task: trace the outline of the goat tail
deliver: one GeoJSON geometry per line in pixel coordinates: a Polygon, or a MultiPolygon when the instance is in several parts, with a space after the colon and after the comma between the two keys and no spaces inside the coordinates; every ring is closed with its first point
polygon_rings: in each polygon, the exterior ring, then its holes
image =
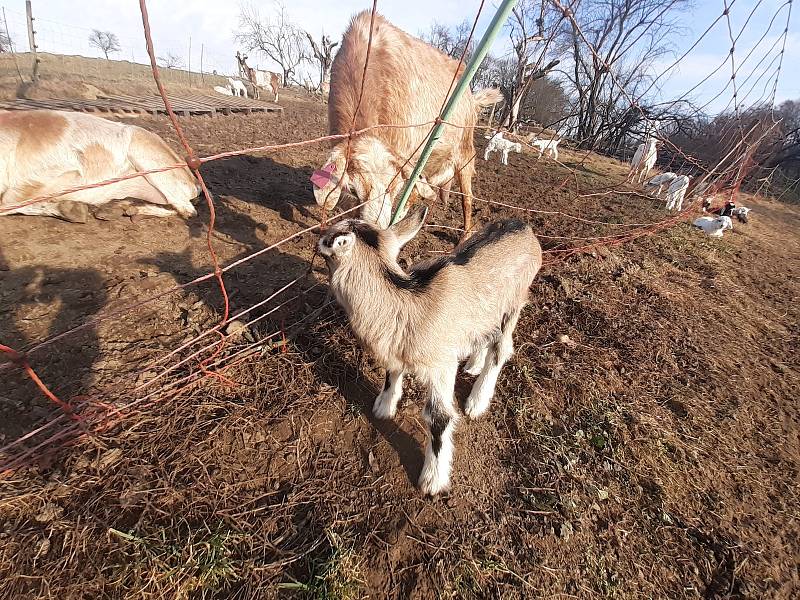
{"type": "Polygon", "coordinates": [[[474,93],[475,102],[481,107],[488,107],[498,103],[504,100],[504,96],[500,90],[496,88],[485,88],[474,93]]]}

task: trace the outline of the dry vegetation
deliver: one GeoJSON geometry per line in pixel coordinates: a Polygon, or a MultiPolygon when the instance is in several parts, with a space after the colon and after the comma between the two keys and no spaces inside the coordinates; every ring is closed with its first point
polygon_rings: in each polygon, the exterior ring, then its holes
{"type": "MultiPolygon", "coordinates": [[[[340,311],[326,302],[325,275],[319,264],[301,285],[308,292],[248,332],[253,340],[285,327],[287,344],[265,342],[265,349],[223,372],[235,385],[213,378],[126,410],[112,424],[54,451],[38,452],[29,466],[7,475],[0,489],[0,597],[5,598],[434,598],[599,597],[622,598],[794,598],[800,591],[798,569],[800,436],[798,352],[799,210],[764,198],[746,198],[753,218],[720,241],[705,239],[685,223],[624,245],[548,262],[536,281],[517,333],[517,354],[500,377],[495,405],[485,420],[460,424],[452,493],[436,500],[422,499],[414,487],[422,461],[421,393],[412,383],[395,422],[375,422],[369,410],[383,375],[354,342],[340,311]]],[[[204,232],[207,214],[190,221],[94,221],[82,226],[25,216],[0,220],[0,328],[3,340],[21,346],[208,271],[204,232]]],[[[107,320],[32,356],[36,367],[59,394],[127,403],[140,366],[219,320],[219,291],[210,283],[180,291],[125,317],[107,320]]],[[[225,264],[317,222],[308,176],[324,159],[324,147],[246,157],[203,166],[219,210],[215,244],[225,264]]],[[[613,160],[564,151],[565,167],[512,154],[508,168],[478,160],[477,197],[619,222],[649,222],[664,218],[660,204],[640,196],[618,193],[575,199],[576,186],[582,192],[618,189],[625,168],[613,160]]],[[[191,143],[202,153],[314,137],[326,127],[321,105],[290,98],[284,115],[182,119],[191,143]]],[[[315,237],[307,234],[236,269],[225,278],[235,311],[249,306],[307,270],[315,237]]],[[[53,411],[23,376],[5,370],[0,400],[0,444],[8,443],[46,421],[53,411]]],[[[610,228],[542,215],[528,215],[537,232],[553,237],[606,234],[610,228]]],[[[404,254],[411,259],[452,246],[454,233],[429,227],[404,254]]],[[[430,223],[456,225],[459,208],[453,200],[450,207],[434,206],[430,223]]],[[[481,222],[520,213],[476,201],[481,222]]],[[[166,120],[147,117],[139,123],[175,142],[166,120]]],[[[231,354],[249,342],[232,338],[225,351],[231,354]]],[[[556,249],[564,240],[543,238],[545,249],[556,249]]],[[[465,378],[456,389],[462,399],[469,383],[465,378]]],[[[185,365],[168,378],[188,374],[185,365]]]]}
{"type": "MultiPolygon", "coordinates": [[[[40,52],[40,83],[35,86],[24,85],[21,80],[29,83],[33,56],[28,53],[19,53],[15,56],[8,53],[0,53],[0,99],[11,100],[19,95],[33,99],[49,98],[94,99],[99,92],[111,93],[152,94],[157,92],[149,66],[131,62],[44,53],[40,52]]],[[[161,77],[173,92],[201,89],[208,91],[215,85],[226,85],[226,78],[218,75],[189,73],[185,70],[160,68],[161,77]]]]}

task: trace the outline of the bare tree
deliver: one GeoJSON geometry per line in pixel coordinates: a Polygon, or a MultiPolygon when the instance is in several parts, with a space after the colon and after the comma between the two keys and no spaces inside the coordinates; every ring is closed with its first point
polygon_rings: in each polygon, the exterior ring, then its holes
{"type": "Polygon", "coordinates": [[[289,20],[285,6],[279,2],[275,2],[273,12],[270,17],[262,17],[254,6],[242,6],[239,21],[241,31],[235,36],[238,41],[249,50],[258,50],[279,65],[283,71],[283,77],[284,85],[288,85],[290,81],[295,81],[294,75],[297,68],[309,55],[306,43],[306,36],[304,31],[289,20]]]}
{"type": "Polygon", "coordinates": [[[104,53],[106,59],[109,60],[109,53],[119,52],[121,49],[118,37],[114,33],[106,31],[102,31],[94,29],[88,39],[89,45],[100,50],[104,53]]]}
{"type": "Polygon", "coordinates": [[[159,65],[165,68],[174,69],[181,69],[185,67],[185,63],[179,55],[169,52],[164,55],[158,57],[158,61],[159,65]]]}
{"type": "Polygon", "coordinates": [[[565,17],[563,13],[555,10],[544,0],[522,0],[513,10],[506,25],[513,51],[512,59],[507,60],[504,68],[506,81],[501,86],[506,102],[501,119],[508,127],[515,129],[519,121],[521,107],[534,82],[546,76],[560,61],[553,43],[560,25],[565,17]]]}
{"type": "Polygon", "coordinates": [[[305,32],[310,45],[313,56],[319,64],[320,70],[320,90],[324,89],[324,84],[329,81],[330,71],[333,59],[333,50],[340,42],[332,42],[329,36],[323,34],[320,45],[317,44],[310,33],[305,32]]]}
{"type": "Polygon", "coordinates": [[[580,0],[573,8],[574,18],[563,22],[560,34],[561,46],[568,52],[571,64],[563,73],[569,81],[568,91],[576,98],[575,137],[585,146],[612,152],[617,150],[627,138],[632,129],[640,126],[645,117],[640,106],[648,103],[643,96],[652,80],[651,73],[656,61],[672,51],[671,43],[680,33],[677,21],[689,4],[689,0],[580,0]]]}
{"type": "MultiPolygon", "coordinates": [[[[468,42],[471,29],[471,25],[468,20],[464,20],[452,30],[446,26],[435,21],[431,25],[428,31],[419,34],[420,39],[428,43],[439,50],[443,53],[455,59],[460,59],[468,42]]],[[[470,40],[469,47],[465,56],[467,58],[473,53],[475,44],[474,40],[470,40]]]]}

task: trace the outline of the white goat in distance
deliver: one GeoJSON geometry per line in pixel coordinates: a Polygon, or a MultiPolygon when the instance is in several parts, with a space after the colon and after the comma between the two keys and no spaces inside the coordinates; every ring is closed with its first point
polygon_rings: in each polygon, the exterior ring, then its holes
{"type": "Polygon", "coordinates": [[[731,218],[727,216],[720,216],[716,217],[704,216],[696,219],[693,223],[694,226],[702,229],[707,236],[712,237],[719,238],[723,237],[723,232],[727,229],[733,230],[733,226],[731,218]]]}
{"type": "Polygon", "coordinates": [[[682,203],[690,182],[691,177],[687,175],[683,175],[675,178],[668,188],[666,210],[675,210],[679,212],[682,210],[682,203]]]}
{"type": "Polygon", "coordinates": [[[508,156],[509,152],[513,151],[517,153],[521,153],[521,144],[517,142],[514,142],[505,138],[501,132],[495,132],[490,138],[484,153],[484,160],[488,162],[491,152],[501,152],[501,164],[508,165],[508,156]]]}
{"type": "Polygon", "coordinates": [[[657,159],[656,138],[652,137],[648,137],[643,143],[639,145],[633,157],[628,177],[630,181],[636,180],[637,183],[644,181],[655,164],[657,159]]]}
{"type": "Polygon", "coordinates": [[[659,197],[664,186],[668,186],[679,176],[671,172],[665,172],[654,177],[645,184],[645,188],[657,188],[654,196],[659,197]]]}
{"type": "Polygon", "coordinates": [[[549,154],[554,161],[558,161],[559,156],[558,149],[558,145],[562,140],[562,138],[544,139],[539,139],[536,134],[532,134],[527,138],[527,143],[538,150],[540,159],[544,153],[549,154]]]}
{"type": "Polygon", "coordinates": [[[349,318],[354,334],[386,370],[385,387],[375,400],[373,411],[377,418],[393,418],[401,396],[404,373],[411,373],[430,390],[423,416],[431,430],[419,483],[422,493],[434,495],[448,488],[453,450],[452,437],[458,415],[453,393],[460,360],[468,360],[465,372],[478,376],[465,403],[465,415],[476,419],[488,410],[500,370],[513,353],[512,335],[528,296],[529,288],[542,263],[541,246],[528,225],[516,220],[490,224],[449,255],[415,264],[406,273],[396,261],[401,248],[422,228],[428,207],[418,206],[399,222],[384,230],[364,221],[351,219],[336,223],[320,239],[317,246],[329,269],[331,290],[349,318]]]}
{"type": "Polygon", "coordinates": [[[235,96],[247,97],[247,89],[245,85],[241,80],[231,78],[227,78],[232,91],[235,96]]]}

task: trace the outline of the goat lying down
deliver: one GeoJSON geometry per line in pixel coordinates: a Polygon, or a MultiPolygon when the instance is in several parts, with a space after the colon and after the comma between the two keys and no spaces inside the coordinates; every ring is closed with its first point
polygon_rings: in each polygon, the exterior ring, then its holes
{"type": "MultiPolygon", "coordinates": [[[[375,18],[369,61],[365,72],[371,15],[369,10],[355,15],[345,33],[331,68],[328,120],[329,134],[338,135],[369,127],[383,125],[334,146],[324,166],[313,175],[314,193],[317,204],[331,210],[336,206],[343,192],[355,195],[360,203],[367,202],[361,211],[361,218],[385,228],[390,221],[393,202],[402,189],[421,153],[421,146],[429,134],[430,126],[400,127],[431,122],[438,117],[456,71],[463,74],[463,65],[424,42],[404,32],[378,14],[375,18]]],[[[467,89],[457,104],[446,125],[423,171],[424,179],[416,187],[412,202],[419,196],[431,200],[436,196],[430,186],[438,187],[441,201],[447,201],[454,176],[461,187],[465,232],[472,229],[472,178],[475,171],[473,131],[480,109],[503,100],[498,89],[486,89],[473,93],[467,89]]]]}
{"type": "Polygon", "coordinates": [[[719,238],[723,237],[723,233],[727,229],[733,230],[733,227],[731,218],[727,216],[720,216],[716,217],[704,216],[696,219],[693,223],[694,226],[702,229],[707,236],[712,237],[719,238]]]}
{"type": "Polygon", "coordinates": [[[501,132],[498,132],[491,136],[484,153],[484,160],[488,162],[491,152],[501,152],[501,164],[508,165],[508,154],[512,151],[517,153],[521,153],[521,144],[517,142],[513,142],[505,138],[501,132]]]}
{"type": "Polygon", "coordinates": [[[173,165],[183,162],[160,137],[137,126],[110,121],[87,114],[55,111],[10,111],[0,113],[0,214],[47,215],[85,223],[89,205],[102,205],[114,200],[133,198],[155,205],[140,208],[138,213],[159,216],[179,214],[187,218],[197,214],[191,200],[197,197],[200,191],[197,181],[187,167],[142,176],[111,184],[69,193],[50,200],[11,208],[33,198],[55,194],[72,187],[92,184],[142,171],[173,165]]]}
{"type": "Polygon", "coordinates": [[[384,231],[362,220],[344,220],[332,226],[319,240],[318,247],[329,268],[332,292],[347,314],[356,337],[386,369],[385,387],[375,400],[373,411],[377,418],[393,418],[401,395],[404,374],[413,374],[430,391],[423,415],[431,430],[419,484],[423,493],[435,495],[449,486],[453,446],[452,438],[458,415],[454,399],[454,386],[460,360],[467,360],[466,373],[478,376],[465,403],[465,414],[474,419],[485,413],[493,396],[499,372],[513,352],[512,336],[531,284],[542,263],[541,246],[528,225],[516,220],[490,224],[449,255],[418,263],[405,273],[396,260],[402,247],[416,235],[423,225],[428,208],[419,205],[400,221],[384,231]]]}

